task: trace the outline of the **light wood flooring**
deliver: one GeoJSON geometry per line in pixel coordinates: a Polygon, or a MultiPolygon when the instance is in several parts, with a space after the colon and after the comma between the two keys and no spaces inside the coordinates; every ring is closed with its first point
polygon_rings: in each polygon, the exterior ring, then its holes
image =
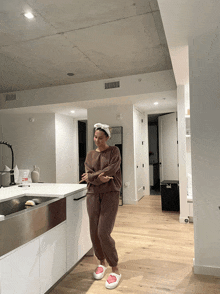
{"type": "Polygon", "coordinates": [[[215,294],[220,293],[220,279],[215,277],[207,276],[194,275],[192,269],[194,253],[193,223],[183,224],[179,224],[179,214],[175,212],[162,212],[161,207],[161,197],[158,195],[144,196],[137,205],[128,205],[120,206],[114,230],[112,235],[115,240],[119,256],[119,267],[122,274],[122,278],[118,287],[112,291],[105,288],[105,282],[111,269],[109,267],[103,280],[98,281],[94,281],[92,277],[92,273],[96,266],[97,262],[95,257],[84,257],[78,264],[49,294],[62,294],[75,293],[82,294],[86,293],[91,294],[115,293],[150,294],[164,293],[187,294],[215,294]]]}

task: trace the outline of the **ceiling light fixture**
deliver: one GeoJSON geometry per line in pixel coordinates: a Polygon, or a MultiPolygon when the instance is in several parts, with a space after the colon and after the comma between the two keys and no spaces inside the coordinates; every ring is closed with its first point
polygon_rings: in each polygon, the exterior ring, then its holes
{"type": "Polygon", "coordinates": [[[28,12],[24,14],[25,17],[29,19],[35,18],[34,17],[34,15],[30,12],[28,12]]]}
{"type": "Polygon", "coordinates": [[[73,110],[71,110],[71,113],[75,113],[75,111],[73,110]]]}
{"type": "Polygon", "coordinates": [[[158,102],[155,102],[154,105],[158,105],[158,102]]]}

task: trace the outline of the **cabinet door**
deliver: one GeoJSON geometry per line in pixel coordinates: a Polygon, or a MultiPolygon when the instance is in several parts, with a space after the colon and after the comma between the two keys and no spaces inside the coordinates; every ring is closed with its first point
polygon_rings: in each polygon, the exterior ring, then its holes
{"type": "Polygon", "coordinates": [[[43,294],[61,278],[66,272],[66,220],[64,222],[52,229],[47,232],[40,237],[40,277],[41,293],[43,294]]]}
{"type": "Polygon", "coordinates": [[[82,211],[82,217],[81,228],[80,232],[78,246],[78,260],[80,260],[92,247],[92,243],[90,238],[89,221],[88,213],[87,211],[86,198],[84,198],[79,204],[80,208],[82,211]]]}
{"type": "Polygon", "coordinates": [[[92,244],[90,239],[89,226],[89,221],[87,212],[86,201],[85,197],[78,200],[73,199],[77,196],[72,195],[72,196],[67,197],[67,271],[71,269],[92,247],[92,244]]]}
{"type": "Polygon", "coordinates": [[[39,271],[39,237],[25,245],[13,251],[0,260],[0,277],[1,281],[0,292],[2,294],[40,294],[39,271]]]}

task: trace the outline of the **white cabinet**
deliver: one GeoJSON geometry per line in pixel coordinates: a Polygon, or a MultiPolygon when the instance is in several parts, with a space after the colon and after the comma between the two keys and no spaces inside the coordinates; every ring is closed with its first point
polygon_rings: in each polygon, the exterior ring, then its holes
{"type": "Polygon", "coordinates": [[[19,247],[0,258],[0,294],[43,294],[47,291],[93,247],[90,239],[89,226],[89,221],[86,204],[86,198],[80,198],[86,195],[86,188],[85,190],[71,195],[66,198],[67,211],[66,220],[33,240],[24,245],[19,247]]]}
{"type": "Polygon", "coordinates": [[[89,220],[87,211],[86,200],[86,191],[83,191],[67,197],[66,202],[67,200],[67,271],[71,269],[92,247],[92,244],[90,239],[89,226],[89,220]]]}
{"type": "Polygon", "coordinates": [[[36,239],[13,251],[8,254],[0,260],[0,279],[1,284],[0,289],[1,289],[0,294],[40,294],[39,269],[40,265],[39,260],[39,238],[36,239]]]}
{"type": "Polygon", "coordinates": [[[63,276],[66,272],[66,221],[64,222],[35,239],[4,256],[0,261],[0,294],[43,294],[63,276]]]}
{"type": "Polygon", "coordinates": [[[41,236],[40,237],[40,282],[41,294],[45,293],[48,289],[54,285],[66,272],[66,221],[65,221],[51,230],[41,236]]]}

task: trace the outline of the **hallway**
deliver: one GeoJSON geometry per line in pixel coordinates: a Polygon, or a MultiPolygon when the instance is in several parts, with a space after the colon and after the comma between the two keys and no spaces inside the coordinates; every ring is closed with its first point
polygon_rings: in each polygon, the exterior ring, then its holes
{"type": "MultiPolygon", "coordinates": [[[[194,253],[193,252],[193,223],[183,224],[179,224],[179,213],[173,212],[162,212],[161,207],[161,197],[158,195],[143,197],[137,205],[129,205],[119,206],[119,210],[114,230],[112,235],[115,240],[119,255],[119,267],[122,274],[122,278],[118,287],[112,293],[153,294],[161,293],[188,294],[205,294],[203,293],[215,294],[220,293],[220,278],[208,276],[198,276],[193,274],[192,269],[194,253]]],[[[109,267],[103,280],[95,282],[92,278],[92,273],[95,268],[97,263],[95,257],[85,257],[78,264],[49,294],[65,294],[70,293],[85,294],[110,293],[107,289],[106,290],[104,285],[110,271],[109,267]]]]}

